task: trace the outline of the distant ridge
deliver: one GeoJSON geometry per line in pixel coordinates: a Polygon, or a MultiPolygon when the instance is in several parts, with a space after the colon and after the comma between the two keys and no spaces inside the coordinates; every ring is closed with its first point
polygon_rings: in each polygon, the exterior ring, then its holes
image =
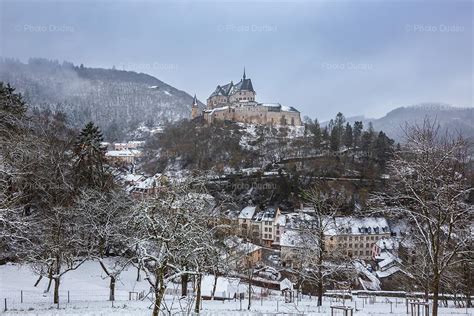
{"type": "Polygon", "coordinates": [[[362,121],[366,128],[371,121],[375,130],[382,130],[389,136],[399,142],[404,142],[403,127],[407,124],[422,123],[425,118],[435,121],[439,124],[442,131],[448,130],[453,133],[461,132],[467,138],[474,138],[474,108],[470,107],[458,107],[447,104],[439,103],[422,103],[420,104],[399,107],[389,112],[384,116],[378,119],[366,118],[363,116],[355,116],[346,118],[352,125],[354,121],[362,121]]]}
{"type": "MultiPolygon", "coordinates": [[[[79,127],[89,121],[94,121],[106,131],[115,129],[122,132],[136,128],[138,125],[146,123],[153,125],[190,117],[193,98],[190,94],[175,88],[152,76],[142,73],[112,69],[90,68],[75,65],[69,62],[60,62],[37,58],[31,58],[26,64],[17,60],[5,58],[0,60],[0,80],[9,83],[22,93],[30,106],[54,110],[59,109],[67,113],[71,123],[79,127]]],[[[200,107],[204,105],[199,102],[200,107]]]]}

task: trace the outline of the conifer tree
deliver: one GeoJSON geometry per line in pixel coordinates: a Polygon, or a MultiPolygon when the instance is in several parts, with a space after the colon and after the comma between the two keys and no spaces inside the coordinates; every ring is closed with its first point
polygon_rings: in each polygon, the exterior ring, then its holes
{"type": "Polygon", "coordinates": [[[98,127],[91,122],[89,122],[82,130],[77,138],[75,145],[75,165],[76,187],[81,187],[86,186],[90,188],[94,188],[106,190],[110,187],[112,182],[111,176],[107,171],[105,167],[105,149],[100,146],[103,139],[102,133],[98,127]]]}
{"type": "Polygon", "coordinates": [[[348,123],[347,123],[345,128],[344,135],[344,144],[347,148],[351,148],[353,143],[353,131],[351,125],[348,123]]]}

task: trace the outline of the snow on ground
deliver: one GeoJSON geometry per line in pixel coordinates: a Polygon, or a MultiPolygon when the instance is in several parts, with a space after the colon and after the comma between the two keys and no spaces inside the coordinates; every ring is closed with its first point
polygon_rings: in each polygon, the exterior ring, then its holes
{"type": "MultiPolygon", "coordinates": [[[[124,272],[117,284],[117,299],[113,304],[108,300],[108,281],[97,262],[87,262],[77,270],[69,272],[65,276],[60,289],[61,294],[59,307],[52,304],[52,292],[44,294],[44,290],[47,285],[47,280],[42,280],[37,289],[33,285],[37,278],[28,267],[9,264],[0,266],[0,315],[25,315],[29,316],[64,315],[147,315],[151,315],[151,302],[146,296],[144,300],[135,300],[135,293],[132,300],[128,300],[129,292],[143,292],[148,293],[149,287],[146,281],[136,282],[136,269],[132,267],[124,272]],[[4,301],[6,297],[8,310],[4,313],[4,301]],[[67,303],[67,293],[68,289],[70,293],[70,303],[67,303]],[[23,290],[23,303],[20,302],[21,298],[21,290],[23,290]]],[[[330,306],[343,304],[355,308],[354,315],[359,316],[379,315],[396,316],[406,316],[405,300],[401,298],[376,297],[376,303],[370,304],[366,299],[354,297],[353,301],[347,300],[343,302],[334,298],[324,297],[323,307],[317,307],[315,298],[306,296],[295,302],[287,303],[278,291],[269,291],[269,295],[262,297],[267,291],[261,288],[253,287],[253,298],[250,312],[247,311],[248,301],[248,296],[242,301],[233,299],[225,301],[217,300],[213,301],[207,300],[203,301],[201,315],[257,315],[278,313],[282,315],[330,315],[330,306]]],[[[174,314],[180,311],[192,311],[194,304],[194,298],[182,299],[171,293],[180,293],[178,285],[171,285],[165,300],[166,306],[174,314]]],[[[216,296],[232,296],[232,292],[242,292],[247,290],[247,286],[236,279],[220,278],[217,283],[216,296]]],[[[456,315],[474,315],[474,309],[456,308],[452,307],[440,309],[439,316],[456,315]]],[[[207,276],[203,279],[202,286],[203,295],[210,295],[214,282],[214,276],[207,276]]]]}

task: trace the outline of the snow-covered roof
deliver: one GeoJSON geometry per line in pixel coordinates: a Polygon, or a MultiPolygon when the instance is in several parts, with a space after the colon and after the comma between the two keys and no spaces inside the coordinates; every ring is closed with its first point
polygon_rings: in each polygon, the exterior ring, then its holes
{"type": "Polygon", "coordinates": [[[211,114],[213,114],[215,112],[224,111],[229,109],[229,106],[224,106],[222,107],[218,107],[211,110],[205,110],[204,112],[211,114]]]}
{"type": "Polygon", "coordinates": [[[332,220],[329,224],[326,233],[328,235],[332,235],[349,234],[353,235],[370,234],[375,234],[390,233],[389,226],[387,220],[383,217],[356,217],[349,216],[345,217],[337,217],[332,220]]]}
{"type": "Polygon", "coordinates": [[[277,214],[277,211],[278,209],[274,207],[269,207],[262,211],[255,213],[252,219],[255,221],[259,222],[266,221],[274,221],[275,218],[277,214]]]}
{"type": "Polygon", "coordinates": [[[253,216],[256,210],[256,207],[254,206],[247,206],[241,211],[238,217],[240,219],[252,219],[253,216]]]}
{"type": "Polygon", "coordinates": [[[224,240],[224,244],[229,248],[239,253],[246,254],[250,254],[255,251],[262,249],[262,247],[247,241],[245,241],[241,238],[239,238],[234,236],[228,238],[224,240]]]}
{"type": "Polygon", "coordinates": [[[291,230],[287,230],[281,235],[280,240],[280,246],[285,247],[302,247],[303,238],[300,233],[299,231],[291,230]]]}
{"type": "Polygon", "coordinates": [[[293,290],[293,284],[287,277],[280,282],[280,289],[281,291],[286,290],[293,290]]]}
{"type": "Polygon", "coordinates": [[[400,259],[394,255],[389,252],[384,251],[377,255],[375,259],[378,260],[382,260],[376,264],[378,265],[378,266],[380,270],[384,270],[390,266],[390,265],[395,264],[401,263],[401,259],[400,259]]]}
{"type": "Polygon", "coordinates": [[[145,177],[144,175],[134,174],[126,174],[121,177],[121,179],[125,182],[137,182],[145,179],[145,177]]]}
{"type": "Polygon", "coordinates": [[[105,156],[110,157],[135,157],[137,153],[131,150],[120,150],[118,151],[115,150],[111,151],[107,151],[105,155],[105,156]]]}
{"type": "Polygon", "coordinates": [[[314,217],[306,213],[300,212],[293,212],[295,213],[290,213],[285,215],[285,227],[293,229],[297,229],[301,228],[301,224],[310,222],[314,221],[314,217]]]}
{"type": "Polygon", "coordinates": [[[274,108],[280,110],[278,111],[293,112],[298,112],[298,110],[297,110],[293,107],[281,105],[280,103],[258,103],[258,105],[266,107],[274,108]]]}

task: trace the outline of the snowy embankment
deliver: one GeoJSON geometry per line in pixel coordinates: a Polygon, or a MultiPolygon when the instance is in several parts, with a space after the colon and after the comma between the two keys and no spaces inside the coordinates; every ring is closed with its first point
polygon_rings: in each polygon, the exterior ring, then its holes
{"type": "MultiPolygon", "coordinates": [[[[0,315],[145,315],[151,315],[151,296],[148,283],[144,280],[136,282],[137,271],[133,266],[123,272],[120,279],[117,283],[116,300],[113,304],[108,300],[109,284],[98,263],[89,261],[85,263],[78,269],[65,274],[60,290],[60,306],[52,304],[52,288],[50,293],[43,293],[48,284],[47,279],[43,279],[37,287],[33,286],[37,278],[27,266],[21,266],[10,264],[0,266],[0,315]],[[137,300],[139,293],[145,293],[144,300],[137,300]],[[8,311],[4,312],[4,302],[6,298],[8,311]],[[21,296],[23,292],[23,304],[21,296]]],[[[398,298],[377,297],[374,301],[355,297],[351,300],[340,301],[340,299],[325,297],[322,307],[316,307],[316,298],[306,296],[293,302],[285,303],[285,298],[277,291],[270,291],[257,287],[252,287],[252,297],[251,312],[247,312],[248,302],[247,285],[234,278],[219,278],[217,283],[216,296],[230,297],[235,293],[245,292],[245,300],[206,300],[202,302],[202,315],[249,315],[263,313],[278,313],[286,315],[294,314],[317,315],[330,315],[330,306],[339,305],[353,306],[356,315],[366,316],[371,315],[406,316],[406,307],[404,299],[398,298]]],[[[188,313],[194,309],[194,298],[181,299],[179,285],[171,284],[166,296],[164,308],[172,313],[183,312],[188,313]]],[[[474,315],[474,309],[441,308],[439,315],[474,315]]],[[[212,276],[205,276],[202,284],[203,296],[210,294],[215,280],[212,276]]]]}

